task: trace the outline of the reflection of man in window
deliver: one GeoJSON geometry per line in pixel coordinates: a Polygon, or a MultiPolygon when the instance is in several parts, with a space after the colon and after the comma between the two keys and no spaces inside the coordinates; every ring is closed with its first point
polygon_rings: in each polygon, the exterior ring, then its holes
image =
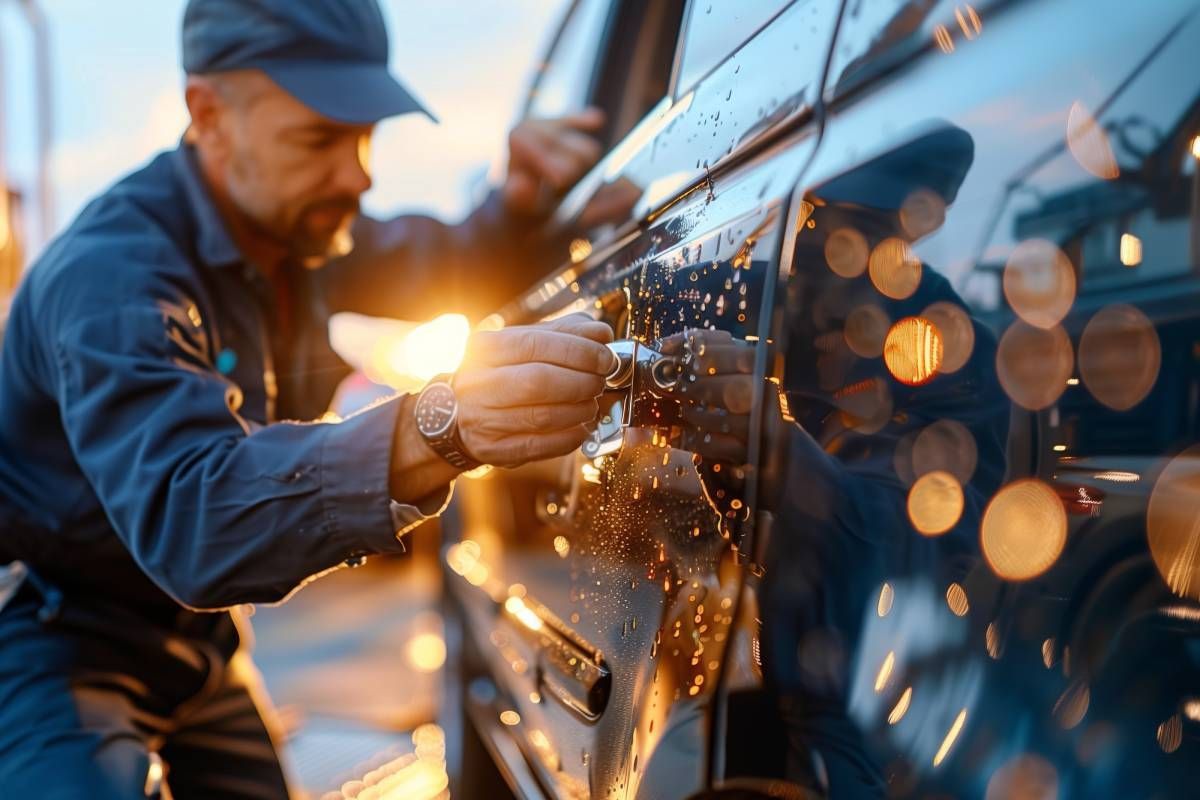
{"type": "Polygon", "coordinates": [[[814,190],[813,232],[799,235],[791,295],[802,300],[790,313],[784,392],[796,424],[790,427],[776,493],[779,518],[768,546],[762,596],[764,661],[768,681],[781,695],[789,742],[789,776],[801,783],[828,788],[831,797],[884,796],[883,774],[850,712],[852,667],[861,649],[864,619],[875,612],[883,582],[916,581],[942,587],[962,577],[976,561],[978,523],[984,507],[1004,476],[1009,405],[994,376],[994,339],[987,329],[971,322],[948,281],[913,256],[908,243],[938,228],[972,160],[971,137],[959,129],[939,128],[814,190]],[[959,490],[960,501],[951,509],[943,498],[956,493],[934,493],[932,502],[915,508],[907,500],[932,478],[959,490]]]}

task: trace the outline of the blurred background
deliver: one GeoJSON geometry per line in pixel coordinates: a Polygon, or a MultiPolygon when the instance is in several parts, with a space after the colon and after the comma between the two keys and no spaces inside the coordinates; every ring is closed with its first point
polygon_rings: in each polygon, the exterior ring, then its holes
{"type": "MultiPolygon", "coordinates": [[[[24,269],[91,198],[162,150],[174,147],[186,127],[179,31],[185,0],[115,0],[91,4],[78,0],[0,0],[0,336],[9,298],[24,269]]],[[[431,523],[413,534],[407,556],[337,573],[313,584],[283,606],[255,612],[256,655],[288,743],[285,758],[299,787],[314,798],[376,768],[404,772],[409,797],[438,797],[445,788],[443,733],[438,725],[440,685],[448,654],[438,605],[437,528],[431,523]]],[[[489,177],[502,174],[507,134],[568,0],[442,0],[436,3],[382,0],[391,38],[393,69],[441,120],[438,126],[417,114],[383,123],[377,131],[373,153],[374,187],[364,199],[366,212],[383,217],[419,211],[453,222],[465,216],[488,190],[489,177]]],[[[411,389],[458,362],[468,332],[467,319],[453,314],[431,320],[375,320],[340,314],[331,330],[336,349],[360,371],[348,384],[337,409],[344,414],[390,387],[411,389]]]]}

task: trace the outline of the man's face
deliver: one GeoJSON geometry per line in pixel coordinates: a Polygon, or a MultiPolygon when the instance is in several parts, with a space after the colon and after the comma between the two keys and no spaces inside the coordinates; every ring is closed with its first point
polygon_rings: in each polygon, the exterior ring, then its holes
{"type": "Polygon", "coordinates": [[[349,251],[352,245],[350,227],[359,210],[359,198],[371,185],[368,163],[373,126],[339,124],[316,114],[258,72],[237,76],[238,83],[221,92],[222,136],[224,140],[222,170],[229,198],[258,232],[280,243],[291,255],[312,266],[349,251]]]}

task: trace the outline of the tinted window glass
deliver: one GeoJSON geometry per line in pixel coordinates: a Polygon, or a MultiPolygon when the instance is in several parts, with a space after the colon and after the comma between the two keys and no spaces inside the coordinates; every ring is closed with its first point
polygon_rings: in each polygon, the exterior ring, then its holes
{"type": "Polygon", "coordinates": [[[812,226],[798,236],[784,384],[792,413],[836,468],[836,489],[823,493],[794,450],[776,529],[789,531],[766,561],[767,666],[804,696],[794,728],[812,735],[834,781],[829,796],[856,796],[855,772],[873,774],[897,797],[1010,797],[1028,791],[1064,797],[1186,796],[1194,790],[1198,757],[1183,711],[1200,676],[1194,645],[1200,612],[1197,410],[1200,405],[1200,192],[1195,151],[1200,130],[1200,84],[1194,68],[1200,4],[1175,2],[1146,7],[1102,0],[1091,3],[850,3],[822,140],[811,169],[812,226]],[[790,642],[836,637],[841,646],[832,687],[814,682],[790,642]],[[863,743],[845,751],[846,729],[805,709],[826,709],[823,699],[844,712],[863,743]],[[816,592],[802,582],[817,573],[816,592]]]}
{"type": "Polygon", "coordinates": [[[991,3],[986,0],[979,0],[973,4],[946,0],[848,0],[838,41],[831,65],[829,86],[837,93],[864,82],[927,47],[936,47],[943,52],[952,52],[959,43],[976,39],[982,31],[984,15],[991,3]]]}
{"type": "Polygon", "coordinates": [[[555,117],[581,110],[588,105],[594,68],[602,48],[613,5],[613,0],[578,0],[571,9],[558,38],[536,82],[529,102],[528,115],[541,118],[555,117]]]}
{"type": "Polygon", "coordinates": [[[680,92],[685,92],[749,38],[782,9],[790,4],[791,0],[694,0],[689,7],[678,86],[680,92]]]}

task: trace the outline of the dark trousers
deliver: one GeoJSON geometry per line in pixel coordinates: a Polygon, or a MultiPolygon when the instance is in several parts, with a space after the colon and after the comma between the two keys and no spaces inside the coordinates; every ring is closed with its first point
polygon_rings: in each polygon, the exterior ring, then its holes
{"type": "Polygon", "coordinates": [[[288,792],[268,728],[256,702],[256,676],[229,614],[179,614],[179,620],[151,622],[132,610],[61,598],[56,592],[27,583],[0,612],[0,800],[23,798],[108,800],[218,798],[287,798],[288,792]]]}

